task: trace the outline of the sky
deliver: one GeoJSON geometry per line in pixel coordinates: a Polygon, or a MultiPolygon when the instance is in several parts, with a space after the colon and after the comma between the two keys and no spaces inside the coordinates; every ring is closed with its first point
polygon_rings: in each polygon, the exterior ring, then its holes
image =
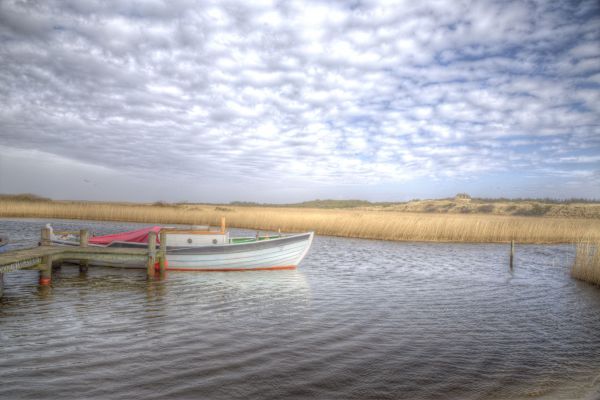
{"type": "Polygon", "coordinates": [[[261,1],[68,1],[4,1],[0,2],[0,193],[32,193],[57,199],[214,202],[247,201],[278,203],[324,198],[387,201],[447,197],[463,191],[478,197],[600,198],[600,1],[587,1],[261,1]]]}

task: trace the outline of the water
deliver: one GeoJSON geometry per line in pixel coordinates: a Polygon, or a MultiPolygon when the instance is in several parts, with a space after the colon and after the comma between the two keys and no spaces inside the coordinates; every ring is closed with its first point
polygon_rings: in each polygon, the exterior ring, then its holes
{"type": "MultiPolygon", "coordinates": [[[[147,282],[144,271],[92,267],[86,276],[75,267],[64,266],[54,272],[52,288],[39,288],[34,270],[5,274],[5,293],[0,304],[0,398],[123,399],[137,398],[270,399],[493,399],[600,398],[600,289],[569,278],[569,268],[575,253],[571,246],[516,246],[516,269],[511,273],[508,268],[509,246],[501,245],[397,243],[316,236],[312,249],[298,270],[232,273],[169,273],[167,280],[147,282]]],[[[10,233],[13,248],[35,244],[44,220],[0,220],[0,232],[10,233]]],[[[142,225],[72,221],[52,221],[56,229],[88,228],[99,234],[138,228],[142,225]]]]}

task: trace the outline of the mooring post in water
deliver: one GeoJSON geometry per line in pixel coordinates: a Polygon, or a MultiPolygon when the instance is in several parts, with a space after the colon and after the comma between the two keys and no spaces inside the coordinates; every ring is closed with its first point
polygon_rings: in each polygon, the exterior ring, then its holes
{"type": "Polygon", "coordinates": [[[159,234],[160,247],[159,250],[159,269],[161,276],[163,276],[165,272],[166,268],[166,260],[167,236],[166,231],[161,230],[159,234]]]}
{"type": "Polygon", "coordinates": [[[50,246],[51,244],[51,233],[50,228],[46,227],[45,227],[41,229],[41,236],[40,245],[45,246],[50,246]]]}
{"type": "Polygon", "coordinates": [[[51,281],[52,271],[52,256],[43,256],[42,259],[41,268],[39,276],[39,284],[43,286],[50,285],[51,281]]]}
{"type": "Polygon", "coordinates": [[[147,270],[147,274],[150,278],[155,276],[156,251],[156,232],[149,232],[148,237],[148,253],[147,270]]]}
{"type": "MultiPolygon", "coordinates": [[[[86,247],[88,246],[89,238],[89,230],[85,229],[81,229],[80,232],[80,247],[86,247]]],[[[79,269],[80,272],[87,272],[88,270],[88,260],[80,260],[80,264],[79,269]]]]}
{"type": "Polygon", "coordinates": [[[514,259],[514,240],[511,240],[510,258],[510,267],[511,271],[513,269],[514,259]]]}

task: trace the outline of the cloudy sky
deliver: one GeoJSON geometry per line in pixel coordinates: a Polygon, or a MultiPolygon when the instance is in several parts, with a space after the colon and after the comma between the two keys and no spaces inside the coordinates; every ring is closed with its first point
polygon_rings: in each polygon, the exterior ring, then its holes
{"type": "Polygon", "coordinates": [[[61,199],[293,202],[317,198],[356,198],[385,201],[450,196],[458,192],[487,197],[600,198],[600,3],[596,1],[191,1],[4,1],[0,1],[0,193],[30,192],[61,199]]]}

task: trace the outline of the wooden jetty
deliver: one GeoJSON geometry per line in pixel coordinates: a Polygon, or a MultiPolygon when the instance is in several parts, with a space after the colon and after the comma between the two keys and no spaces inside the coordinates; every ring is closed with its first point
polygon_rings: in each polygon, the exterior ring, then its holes
{"type": "Polygon", "coordinates": [[[66,260],[72,261],[77,260],[80,264],[80,271],[86,272],[90,261],[119,262],[134,262],[145,265],[148,277],[155,277],[157,264],[161,276],[165,271],[166,240],[161,240],[160,248],[156,249],[156,232],[149,232],[148,245],[146,249],[134,248],[115,248],[88,246],[89,230],[79,230],[80,246],[62,246],[52,245],[50,238],[50,228],[42,228],[41,233],[41,240],[38,247],[8,251],[0,254],[0,297],[2,296],[3,286],[3,274],[23,270],[39,270],[39,285],[51,285],[53,264],[59,264],[66,260]]]}

